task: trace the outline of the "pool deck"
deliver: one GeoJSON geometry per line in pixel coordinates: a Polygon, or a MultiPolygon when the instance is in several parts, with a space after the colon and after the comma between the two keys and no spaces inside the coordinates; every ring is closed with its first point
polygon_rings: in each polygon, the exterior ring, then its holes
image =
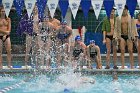
{"type": "MultiPolygon", "coordinates": [[[[118,68],[119,66],[119,69],[113,69],[111,66],[111,69],[105,69],[105,66],[103,66],[103,69],[95,69],[97,67],[94,67],[94,69],[88,69],[85,67],[85,68],[81,70],[77,70],[77,69],[73,72],[81,72],[85,74],[111,74],[112,72],[116,72],[120,74],[129,74],[127,73],[134,74],[139,74],[140,76],[140,69],[138,69],[138,66],[133,67],[136,69],[131,69],[127,66],[125,66],[125,69],[120,69],[120,63],[121,62],[117,62],[119,63],[118,68]]],[[[16,62],[17,66],[13,67],[13,69],[12,69],[7,68],[7,66],[3,66],[3,69],[0,69],[0,74],[9,74],[24,73],[30,73],[34,72],[34,68],[33,68],[30,66],[26,67],[28,68],[27,70],[25,66],[18,66],[18,63],[23,63],[19,65],[24,65],[24,60],[25,54],[12,54],[12,57],[14,57],[13,60],[14,58],[13,62],[16,62]]],[[[64,70],[64,68],[56,69],[51,69],[47,70],[45,66],[41,69],[41,71],[46,73],[50,72],[49,73],[53,71],[53,72],[57,71],[55,72],[63,72],[64,70]]],[[[127,59],[126,62],[127,63],[129,64],[129,54],[127,53],[125,53],[125,58],[127,59]]],[[[101,54],[103,63],[105,63],[106,54],[101,54]]],[[[136,60],[135,64],[136,63],[135,65],[137,65],[136,61],[137,62],[138,62],[137,57],[137,53],[132,53],[134,54],[135,62],[136,60]]],[[[3,57],[6,58],[6,54],[3,54],[3,57]]],[[[117,53],[117,56],[120,56],[120,53],[117,53]]],[[[7,63],[6,61],[5,63],[7,63]]]]}
{"type": "MultiPolygon", "coordinates": [[[[133,69],[126,68],[124,69],[111,69],[113,68],[109,69],[103,69],[105,68],[101,69],[94,69],[96,68],[92,69],[84,68],[86,69],[80,69],[82,70],[76,69],[74,71],[75,73],[79,73],[80,72],[84,74],[90,74],[88,75],[97,74],[112,74],[113,72],[117,72],[119,74],[139,74],[140,76],[140,69],[137,68],[133,69]]],[[[0,70],[0,74],[10,74],[25,73],[33,73],[35,71],[39,71],[37,70],[35,69],[30,66],[28,66],[28,69],[25,69],[25,67],[21,68],[14,68],[10,69],[5,67],[5,68],[0,70]]],[[[60,73],[66,71],[64,68],[57,69],[57,68],[48,69],[44,68],[45,69],[39,69],[40,72],[41,71],[43,73],[49,73],[53,72],[54,73],[60,73]]]]}

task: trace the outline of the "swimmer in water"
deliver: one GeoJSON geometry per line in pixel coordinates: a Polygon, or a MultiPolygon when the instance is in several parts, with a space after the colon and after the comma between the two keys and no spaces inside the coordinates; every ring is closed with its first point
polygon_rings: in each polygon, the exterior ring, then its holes
{"type": "Polygon", "coordinates": [[[117,72],[113,72],[112,74],[113,82],[112,83],[113,93],[123,93],[122,88],[121,90],[121,86],[118,80],[118,77],[117,72]]]}
{"type": "Polygon", "coordinates": [[[116,72],[113,72],[112,77],[113,77],[113,81],[117,81],[118,80],[118,76],[116,72]]]}
{"type": "MultiPolygon", "coordinates": [[[[87,77],[79,77],[79,80],[74,83],[79,85],[83,84],[87,83],[86,84],[88,83],[91,84],[95,84],[95,79],[87,77]]],[[[64,81],[60,79],[57,79],[57,80],[60,84],[65,85],[65,86],[69,84],[69,83],[64,81]]]]}
{"type": "Polygon", "coordinates": [[[81,77],[80,80],[81,78],[81,83],[87,83],[94,84],[95,83],[95,79],[86,77],[81,77]]]}

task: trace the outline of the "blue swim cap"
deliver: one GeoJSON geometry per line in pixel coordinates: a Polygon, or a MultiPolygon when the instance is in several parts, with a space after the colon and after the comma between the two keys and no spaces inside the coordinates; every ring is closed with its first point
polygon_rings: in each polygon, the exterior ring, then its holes
{"type": "Polygon", "coordinates": [[[75,41],[80,40],[81,40],[81,37],[79,35],[75,37],[75,41]]]}
{"type": "Polygon", "coordinates": [[[90,40],[90,44],[92,43],[96,43],[95,42],[94,40],[90,40]]]}
{"type": "Polygon", "coordinates": [[[65,88],[64,91],[64,93],[71,93],[69,89],[65,88]]]}
{"type": "Polygon", "coordinates": [[[66,25],[67,23],[67,21],[66,20],[62,20],[61,23],[62,25],[66,25]]]}

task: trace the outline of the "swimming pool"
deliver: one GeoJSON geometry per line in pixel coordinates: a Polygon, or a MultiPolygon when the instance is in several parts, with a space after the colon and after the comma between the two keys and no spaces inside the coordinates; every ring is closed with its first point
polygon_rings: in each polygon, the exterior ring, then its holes
{"type": "Polygon", "coordinates": [[[113,81],[112,76],[113,75],[108,75],[102,74],[104,75],[99,74],[95,75],[87,75],[89,76],[82,75],[82,76],[78,74],[72,73],[55,74],[51,73],[53,74],[42,74],[34,76],[26,81],[27,82],[22,81],[28,78],[33,75],[29,74],[21,74],[9,76],[4,76],[0,78],[0,87],[1,89],[8,86],[15,85],[16,83],[25,82],[23,83],[17,87],[14,88],[6,92],[7,93],[140,93],[140,88],[139,90],[140,84],[140,75],[136,74],[124,74],[118,75],[118,81],[113,81]],[[95,80],[95,82],[94,84],[88,83],[79,83],[80,76],[81,77],[91,78],[95,80]]]}

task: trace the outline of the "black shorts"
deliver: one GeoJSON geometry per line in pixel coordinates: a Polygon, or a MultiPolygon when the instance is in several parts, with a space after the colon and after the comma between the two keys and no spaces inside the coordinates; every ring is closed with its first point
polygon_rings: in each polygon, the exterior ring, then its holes
{"type": "Polygon", "coordinates": [[[126,42],[128,38],[128,35],[121,35],[122,39],[123,38],[126,42]]]}
{"type": "Polygon", "coordinates": [[[94,58],[92,59],[96,58],[97,54],[90,54],[90,58],[94,58]]]}
{"type": "Polygon", "coordinates": [[[106,38],[109,38],[112,42],[113,38],[113,35],[106,35],[106,38]]]}
{"type": "Polygon", "coordinates": [[[3,39],[4,36],[0,36],[0,38],[4,43],[7,39],[8,37],[9,39],[10,35],[6,35],[6,37],[7,38],[3,39]]]}

